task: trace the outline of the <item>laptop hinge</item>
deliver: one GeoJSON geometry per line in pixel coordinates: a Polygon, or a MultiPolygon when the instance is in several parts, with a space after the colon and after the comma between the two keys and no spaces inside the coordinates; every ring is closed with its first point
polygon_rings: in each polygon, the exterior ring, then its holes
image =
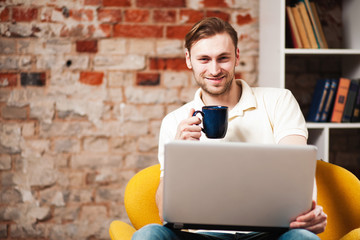
{"type": "Polygon", "coordinates": [[[184,228],[184,224],[182,223],[173,223],[173,228],[176,229],[180,229],[184,228]]]}

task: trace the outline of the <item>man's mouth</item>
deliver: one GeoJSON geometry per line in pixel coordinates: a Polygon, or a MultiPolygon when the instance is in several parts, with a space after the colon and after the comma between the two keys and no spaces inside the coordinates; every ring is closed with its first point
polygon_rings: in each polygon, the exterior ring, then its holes
{"type": "Polygon", "coordinates": [[[222,81],[224,78],[224,76],[220,76],[222,77],[206,77],[207,80],[214,81],[222,81]]]}

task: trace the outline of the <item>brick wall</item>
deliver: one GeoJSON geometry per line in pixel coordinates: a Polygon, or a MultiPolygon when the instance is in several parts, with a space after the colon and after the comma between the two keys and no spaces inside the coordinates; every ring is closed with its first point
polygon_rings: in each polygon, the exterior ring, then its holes
{"type": "Polygon", "coordinates": [[[223,0],[55,0],[0,0],[0,192],[0,239],[108,239],[108,228],[111,220],[118,219],[128,221],[123,205],[123,195],[126,184],[134,173],[147,166],[157,163],[157,145],[160,123],[165,114],[191,99],[196,88],[190,71],[186,69],[183,52],[183,37],[193,23],[206,16],[217,16],[231,22],[239,32],[239,45],[241,52],[241,63],[236,73],[251,84],[256,84],[258,48],[258,0],[235,1],[223,0]]]}

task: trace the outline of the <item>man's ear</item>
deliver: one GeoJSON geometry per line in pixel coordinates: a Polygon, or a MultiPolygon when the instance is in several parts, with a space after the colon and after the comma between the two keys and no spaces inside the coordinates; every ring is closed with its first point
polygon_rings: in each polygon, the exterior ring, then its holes
{"type": "Polygon", "coordinates": [[[192,69],[192,66],[190,56],[190,51],[189,53],[188,49],[185,50],[186,64],[189,69],[192,69]]]}
{"type": "Polygon", "coordinates": [[[236,56],[236,61],[235,66],[238,66],[240,62],[240,51],[238,47],[236,50],[236,54],[235,58],[236,56]]]}

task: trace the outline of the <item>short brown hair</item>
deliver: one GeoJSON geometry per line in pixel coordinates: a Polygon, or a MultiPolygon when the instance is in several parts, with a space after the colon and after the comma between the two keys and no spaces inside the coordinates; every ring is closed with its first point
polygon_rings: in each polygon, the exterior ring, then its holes
{"type": "Polygon", "coordinates": [[[215,17],[208,17],[210,18],[205,18],[196,23],[192,28],[187,34],[185,37],[185,48],[190,52],[191,47],[199,40],[211,37],[217,34],[225,33],[229,34],[234,44],[236,50],[237,48],[238,38],[237,33],[233,27],[227,22],[219,18],[215,17]]]}

